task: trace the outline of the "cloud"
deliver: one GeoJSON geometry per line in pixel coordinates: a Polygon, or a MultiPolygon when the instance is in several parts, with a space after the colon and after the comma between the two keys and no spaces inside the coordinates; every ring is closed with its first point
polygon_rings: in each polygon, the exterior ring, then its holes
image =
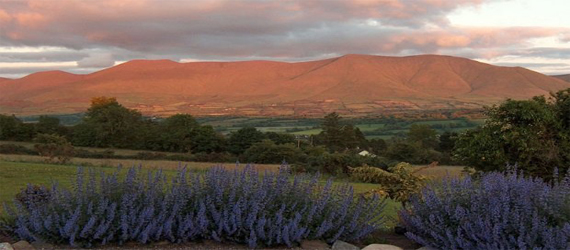
{"type": "Polygon", "coordinates": [[[476,7],[499,0],[314,0],[307,1],[255,0],[212,0],[174,1],[152,0],[103,0],[95,1],[69,0],[65,2],[39,0],[1,1],[0,10],[0,47],[49,47],[66,48],[61,52],[24,52],[17,54],[0,52],[0,61],[9,62],[36,61],[75,62],[78,69],[107,67],[114,64],[114,60],[123,61],[138,58],[165,58],[175,60],[186,58],[202,60],[270,59],[292,61],[316,59],[351,53],[394,55],[430,53],[442,53],[473,58],[491,58],[528,49],[533,38],[557,37],[561,42],[570,39],[570,28],[528,27],[461,27],[452,25],[446,16],[458,9],[476,7]]]}
{"type": "Polygon", "coordinates": [[[78,61],[77,62],[77,66],[81,68],[101,68],[113,66],[115,63],[115,61],[112,54],[107,53],[104,53],[100,54],[93,54],[78,61]]]}

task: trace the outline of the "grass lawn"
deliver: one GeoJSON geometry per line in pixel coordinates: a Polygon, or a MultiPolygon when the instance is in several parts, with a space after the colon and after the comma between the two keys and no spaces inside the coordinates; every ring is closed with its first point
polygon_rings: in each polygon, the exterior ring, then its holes
{"type": "MultiPolygon", "coordinates": [[[[0,203],[11,202],[16,194],[22,189],[25,188],[28,183],[49,186],[53,181],[57,181],[62,187],[70,187],[75,178],[77,171],[76,165],[66,165],[52,164],[33,162],[17,162],[0,160],[0,203]]],[[[385,215],[390,218],[387,226],[391,226],[395,223],[396,213],[402,204],[388,199],[385,207],[386,211],[385,215]]],[[[349,183],[354,187],[355,193],[363,193],[376,187],[376,184],[362,183],[349,183]]],[[[115,171],[117,167],[110,167],[101,166],[92,168],[98,171],[103,171],[107,173],[111,173],[115,171]]],[[[168,178],[172,176],[177,172],[173,169],[165,169],[164,171],[168,178]]],[[[203,165],[208,164],[212,167],[212,163],[196,163],[198,165],[203,165]]],[[[150,169],[157,169],[153,167],[145,167],[143,162],[143,168],[150,169]]],[[[193,168],[195,163],[189,163],[189,167],[193,168]]],[[[203,166],[196,168],[199,170],[204,170],[203,166]]],[[[334,182],[340,184],[346,181],[342,181],[334,182]]],[[[0,206],[0,211],[4,210],[0,206]]],[[[321,181],[324,185],[325,180],[321,181]]]]}
{"type": "MultiPolygon", "coordinates": [[[[153,170],[161,168],[166,173],[167,177],[171,177],[175,174],[179,164],[185,164],[191,169],[199,171],[204,171],[208,168],[218,164],[214,163],[193,162],[183,163],[171,161],[154,161],[115,159],[87,159],[75,158],[69,165],[49,164],[41,162],[43,158],[38,156],[16,155],[0,155],[0,204],[7,202],[11,202],[15,195],[29,183],[49,186],[53,181],[57,181],[62,187],[70,187],[75,178],[78,165],[90,166],[97,171],[103,171],[107,173],[113,173],[119,164],[123,165],[127,168],[133,166],[142,165],[143,169],[148,169],[153,170]]],[[[462,166],[438,166],[433,168],[423,169],[419,173],[429,176],[435,180],[440,179],[446,176],[456,176],[461,174],[462,166]]],[[[384,214],[388,219],[387,227],[391,227],[396,224],[397,212],[401,207],[401,203],[388,199],[386,205],[384,214]]],[[[377,184],[350,182],[356,193],[363,193],[376,188],[377,184]]],[[[273,164],[260,164],[255,167],[261,171],[268,170],[273,171],[277,170],[278,165],[273,164]]],[[[334,182],[338,184],[345,183],[347,180],[340,179],[334,182]]],[[[225,167],[232,168],[236,166],[233,164],[224,164],[225,167]]],[[[326,181],[326,175],[322,181],[323,185],[326,181]]],[[[0,215],[3,209],[0,205],[0,215]]],[[[244,167],[243,163],[240,167],[244,167]]]]}

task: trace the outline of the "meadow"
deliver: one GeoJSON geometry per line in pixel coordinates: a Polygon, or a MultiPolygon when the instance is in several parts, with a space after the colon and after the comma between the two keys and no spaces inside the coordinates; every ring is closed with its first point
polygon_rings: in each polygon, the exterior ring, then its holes
{"type": "MultiPolygon", "coordinates": [[[[173,177],[179,167],[185,166],[191,171],[202,173],[214,166],[223,166],[228,169],[243,169],[247,164],[237,164],[201,162],[183,162],[160,160],[109,159],[74,158],[66,164],[55,164],[45,163],[45,157],[29,155],[16,155],[0,154],[0,203],[11,202],[17,193],[30,184],[50,186],[54,181],[63,187],[70,187],[75,180],[78,166],[80,166],[107,173],[113,173],[120,164],[124,169],[134,166],[141,166],[143,170],[155,171],[161,168],[168,178],[173,177]]],[[[433,168],[422,169],[418,173],[429,177],[433,180],[438,180],[447,176],[461,176],[462,166],[438,166],[433,168]]],[[[329,178],[333,178],[335,185],[343,184],[347,182],[354,188],[355,193],[360,194],[377,188],[378,185],[369,183],[353,182],[346,178],[323,175],[319,183],[324,184],[329,178]]],[[[388,199],[384,214],[390,218],[389,228],[396,224],[396,212],[402,205],[398,202],[388,199]]],[[[253,164],[258,171],[267,171],[276,172],[280,166],[275,164],[253,164]]],[[[129,150],[121,153],[136,153],[136,151],[129,150]]]]}

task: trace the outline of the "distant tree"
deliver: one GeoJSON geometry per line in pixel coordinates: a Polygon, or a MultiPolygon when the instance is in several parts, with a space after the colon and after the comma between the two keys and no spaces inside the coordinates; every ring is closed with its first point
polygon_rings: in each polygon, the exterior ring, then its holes
{"type": "Polygon", "coordinates": [[[276,144],[283,144],[292,143],[292,144],[296,143],[295,136],[291,134],[283,133],[270,132],[266,132],[265,135],[266,138],[272,141],[276,144]]]}
{"type": "Polygon", "coordinates": [[[415,143],[411,143],[406,141],[400,141],[391,144],[386,151],[384,155],[391,160],[402,161],[406,161],[410,163],[417,164],[426,164],[431,163],[435,161],[439,161],[441,154],[435,150],[431,149],[422,148],[419,144],[415,143]]]}
{"type": "Polygon", "coordinates": [[[457,138],[458,134],[455,132],[445,132],[439,136],[439,144],[438,149],[442,152],[451,152],[453,149],[455,145],[455,142],[457,138]]]}
{"type": "Polygon", "coordinates": [[[140,144],[140,128],[143,123],[142,115],[137,111],[126,108],[117,102],[115,98],[100,97],[92,98],[91,106],[87,111],[83,120],[74,130],[74,141],[77,145],[86,146],[104,147],[133,148],[140,144]]]}
{"type": "Polygon", "coordinates": [[[196,134],[192,141],[192,153],[208,153],[221,152],[225,151],[226,146],[226,142],[225,138],[214,130],[212,126],[207,125],[198,127],[196,130],[196,134]]]}
{"type": "Polygon", "coordinates": [[[56,117],[41,115],[43,116],[40,116],[38,121],[35,125],[35,127],[36,133],[49,134],[56,134],[61,135],[63,136],[67,134],[67,130],[66,127],[62,126],[60,123],[60,119],[56,117]]]}
{"type": "Polygon", "coordinates": [[[20,120],[13,115],[12,116],[4,115],[0,115],[0,140],[14,140],[19,137],[20,128],[22,123],[21,120],[20,120]]]}
{"type": "Polygon", "coordinates": [[[34,134],[34,126],[31,124],[24,123],[14,115],[9,116],[7,115],[0,115],[0,140],[23,141],[32,141],[34,134]]]}
{"type": "Polygon", "coordinates": [[[364,134],[360,130],[360,129],[351,124],[340,125],[341,118],[337,113],[333,112],[325,116],[321,126],[323,131],[313,139],[318,144],[323,144],[333,152],[335,151],[340,152],[349,149],[353,149],[366,146],[367,144],[364,134]]]}
{"type": "Polygon", "coordinates": [[[442,158],[441,156],[439,163],[445,165],[452,165],[456,164],[452,157],[452,152],[456,142],[458,135],[456,132],[445,132],[439,136],[439,142],[438,149],[441,153],[442,158]]]}
{"type": "Polygon", "coordinates": [[[296,163],[302,153],[303,152],[293,144],[282,144],[278,145],[270,140],[266,139],[259,142],[255,143],[244,152],[243,157],[248,163],[272,163],[276,164],[285,161],[289,163],[296,163]]]}
{"type": "Polygon", "coordinates": [[[65,137],[54,134],[38,134],[34,140],[35,144],[34,147],[42,157],[43,156],[47,157],[47,162],[52,162],[65,163],[69,161],[73,157],[74,153],[74,147],[69,143],[65,137]]]}
{"type": "Polygon", "coordinates": [[[376,154],[382,154],[387,148],[387,144],[383,139],[379,138],[375,139],[372,139],[367,142],[368,148],[370,151],[376,154]]]}
{"type": "Polygon", "coordinates": [[[176,114],[165,119],[161,124],[162,135],[164,146],[164,150],[168,151],[183,152],[189,152],[194,145],[193,141],[197,134],[197,130],[199,127],[199,125],[195,119],[191,115],[185,114],[176,114]]]}
{"type": "Polygon", "coordinates": [[[340,124],[341,117],[335,112],[325,115],[323,122],[321,126],[323,131],[321,132],[325,145],[330,149],[334,151],[338,151],[343,149],[342,134],[342,127],[340,124]]]}
{"type": "Polygon", "coordinates": [[[421,148],[428,149],[435,149],[438,145],[437,131],[433,129],[428,125],[420,124],[413,124],[410,128],[407,137],[408,142],[418,144],[421,148]]]}
{"type": "Polygon", "coordinates": [[[385,151],[385,156],[392,160],[401,161],[406,161],[412,163],[416,163],[420,162],[419,157],[421,149],[419,148],[417,144],[413,144],[404,141],[391,143],[386,152],[385,151]]]}
{"type": "Polygon", "coordinates": [[[459,135],[454,151],[454,157],[462,163],[483,171],[505,170],[507,163],[517,164],[518,168],[528,175],[546,178],[551,178],[555,167],[563,172],[568,169],[570,158],[570,129],[569,124],[570,90],[564,90],[552,95],[549,100],[543,97],[535,97],[530,100],[508,100],[499,105],[492,106],[486,110],[487,119],[484,125],[477,129],[468,131],[459,135]]]}
{"type": "Polygon", "coordinates": [[[257,142],[261,141],[266,138],[263,133],[252,127],[244,127],[235,132],[230,133],[230,136],[228,142],[228,151],[236,155],[240,155],[246,151],[252,145],[257,142]]]}

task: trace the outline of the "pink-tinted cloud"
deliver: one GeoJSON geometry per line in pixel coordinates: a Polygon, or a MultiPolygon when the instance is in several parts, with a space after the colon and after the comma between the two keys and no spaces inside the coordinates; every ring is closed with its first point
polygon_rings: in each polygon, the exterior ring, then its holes
{"type": "MultiPolygon", "coordinates": [[[[176,1],[154,0],[76,0],[58,1],[36,0],[0,0],[0,46],[57,46],[81,52],[76,54],[70,53],[69,60],[86,62],[90,60],[85,54],[94,55],[92,50],[109,55],[115,60],[126,60],[143,57],[178,59],[185,58],[232,60],[237,59],[259,58],[285,60],[311,59],[350,53],[383,54],[396,55],[420,53],[444,53],[456,55],[468,55],[475,58],[490,58],[525,48],[533,38],[558,37],[562,40],[570,38],[570,28],[518,27],[454,27],[447,18],[448,14],[460,8],[476,7],[488,2],[501,0],[265,0],[200,0],[176,1]]],[[[103,60],[92,65],[108,65],[111,60],[103,60]]]]}

